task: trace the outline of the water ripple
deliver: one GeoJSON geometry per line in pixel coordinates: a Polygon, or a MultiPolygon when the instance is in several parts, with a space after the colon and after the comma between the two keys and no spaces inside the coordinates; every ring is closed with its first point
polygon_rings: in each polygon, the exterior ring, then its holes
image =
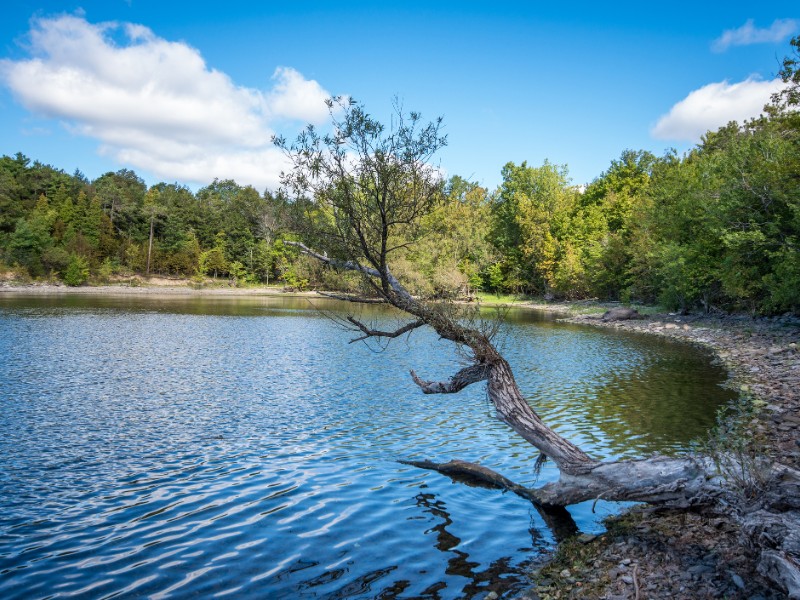
{"type": "MultiPolygon", "coordinates": [[[[535,451],[500,424],[479,385],[453,396],[423,397],[406,377],[412,367],[428,378],[445,378],[459,367],[451,348],[424,332],[378,353],[351,344],[331,322],[297,301],[254,297],[237,301],[66,297],[61,300],[0,298],[0,400],[4,409],[0,421],[0,594],[4,598],[124,598],[237,597],[346,598],[483,597],[491,588],[509,596],[519,589],[526,560],[551,546],[554,539],[529,504],[511,495],[454,484],[447,478],[397,463],[398,458],[478,460],[524,483],[532,483],[535,451]]],[[[708,357],[678,345],[636,337],[560,326],[516,313],[502,347],[533,407],[552,425],[601,459],[679,450],[706,431],[726,393],[719,386],[722,374],[709,366],[708,357]]],[[[582,528],[597,531],[597,515],[581,505],[572,511],[582,528]]],[[[389,314],[367,308],[369,319],[395,320],[389,314]]],[[[547,466],[540,482],[557,475],[547,466]]]]}

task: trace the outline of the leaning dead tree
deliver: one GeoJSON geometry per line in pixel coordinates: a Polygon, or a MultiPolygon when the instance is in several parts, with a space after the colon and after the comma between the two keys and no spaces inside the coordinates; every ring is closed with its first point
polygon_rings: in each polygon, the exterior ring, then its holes
{"type": "Polygon", "coordinates": [[[560,479],[537,488],[524,487],[481,465],[455,460],[445,463],[417,461],[410,464],[512,491],[531,500],[536,506],[546,510],[595,499],[643,502],[681,508],[714,506],[739,511],[741,524],[764,541],[761,570],[795,597],[800,597],[800,528],[800,473],[780,464],[758,465],[764,472],[762,493],[744,503],[726,474],[745,467],[733,456],[650,457],[642,460],[598,461],[546,425],[521,393],[510,366],[482,328],[469,325],[448,305],[413,297],[390,269],[393,254],[413,243],[417,223],[442,196],[441,174],[431,164],[432,157],[447,141],[441,134],[441,119],[424,125],[417,113],[405,114],[398,108],[388,129],[365,113],[358,104],[340,99],[329,100],[333,124],[331,134],[320,135],[310,126],[291,145],[284,139],[274,140],[290,157],[294,168],[283,176],[283,183],[297,194],[311,195],[314,205],[307,237],[320,246],[313,248],[301,242],[289,242],[307,255],[334,268],[361,273],[375,297],[408,315],[409,322],[392,331],[376,330],[352,316],[346,319],[361,339],[389,339],[429,326],[443,339],[458,345],[470,362],[446,381],[427,381],[412,370],[411,379],[426,394],[457,393],[468,386],[483,382],[498,418],[540,451],[540,460],[549,459],[559,468],[560,479]]]}

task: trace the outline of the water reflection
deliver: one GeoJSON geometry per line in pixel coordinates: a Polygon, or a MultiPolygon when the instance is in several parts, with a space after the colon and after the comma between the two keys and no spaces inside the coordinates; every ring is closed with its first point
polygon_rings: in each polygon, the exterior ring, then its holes
{"type": "MultiPolygon", "coordinates": [[[[419,493],[415,499],[418,506],[431,515],[436,523],[426,534],[436,533],[436,548],[442,552],[451,554],[447,563],[446,574],[467,579],[460,592],[463,597],[472,598],[479,594],[484,595],[493,590],[491,585],[502,581],[506,585],[497,585],[499,591],[507,591],[508,584],[515,583],[523,586],[523,578],[516,574],[509,557],[502,557],[492,562],[484,569],[480,569],[481,563],[469,560],[469,554],[459,549],[462,541],[447,530],[453,523],[445,502],[430,493],[419,493]]],[[[445,587],[440,583],[432,586],[423,591],[423,597],[440,598],[438,592],[445,587]]]]}
{"type": "Polygon", "coordinates": [[[720,387],[725,378],[724,370],[711,365],[711,354],[673,341],[644,335],[601,330],[597,331],[558,323],[535,316],[525,323],[525,315],[511,315],[517,318],[513,336],[507,336],[505,352],[515,370],[518,382],[534,408],[561,433],[580,444],[592,448],[596,457],[605,459],[641,456],[656,452],[671,453],[684,449],[694,440],[702,439],[713,425],[717,408],[732,399],[733,393],[720,387]],[[581,413],[580,420],[569,417],[581,413]]]}
{"type": "MultiPolygon", "coordinates": [[[[467,460],[480,462],[523,484],[533,484],[536,451],[497,421],[480,385],[453,396],[422,396],[407,375],[412,367],[429,379],[445,378],[458,369],[458,356],[432,333],[420,331],[378,353],[355,343],[301,298],[247,297],[13,297],[0,294],[0,504],[0,594],[3,598],[88,597],[133,597],[450,598],[513,593],[530,556],[551,546],[554,539],[543,518],[518,496],[451,483],[447,477],[399,464],[398,459],[467,460]]],[[[708,427],[727,393],[718,386],[724,375],[695,350],[636,337],[563,326],[530,313],[512,312],[503,347],[530,402],[545,420],[600,458],[679,450],[708,427]]],[[[570,511],[582,530],[597,530],[597,515],[581,506],[570,511]]],[[[364,315],[387,329],[398,316],[367,306],[364,315]]],[[[558,476],[552,467],[544,468],[539,484],[558,476]]],[[[341,306],[329,299],[324,305],[334,312],[341,306]]]]}

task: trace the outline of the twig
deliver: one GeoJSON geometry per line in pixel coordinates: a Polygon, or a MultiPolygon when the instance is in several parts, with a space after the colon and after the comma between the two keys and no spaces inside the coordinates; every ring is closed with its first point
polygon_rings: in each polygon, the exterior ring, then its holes
{"type": "Polygon", "coordinates": [[[350,340],[350,343],[361,341],[373,337],[395,338],[415,329],[426,325],[425,321],[420,319],[416,321],[407,324],[394,331],[390,332],[370,329],[364,324],[350,315],[346,319],[364,333],[364,335],[350,340]]]}

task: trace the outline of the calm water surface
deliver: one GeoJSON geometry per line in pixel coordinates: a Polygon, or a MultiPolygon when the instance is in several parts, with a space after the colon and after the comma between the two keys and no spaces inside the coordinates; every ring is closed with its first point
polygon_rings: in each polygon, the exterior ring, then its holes
{"type": "MultiPolygon", "coordinates": [[[[480,384],[455,395],[424,396],[407,376],[412,367],[425,379],[446,378],[461,367],[452,347],[421,331],[382,350],[355,343],[328,316],[352,307],[317,300],[330,314],[323,314],[301,298],[0,297],[0,598],[481,598],[490,590],[510,596],[523,585],[526,561],[552,547],[553,537],[529,503],[513,495],[452,483],[447,477],[398,464],[400,458],[463,459],[481,462],[522,483],[532,484],[536,451],[496,420],[480,384]]],[[[600,459],[682,450],[708,430],[718,407],[731,397],[720,385],[725,376],[699,351],[667,341],[560,325],[532,312],[513,311],[500,343],[533,407],[553,426],[600,459]]],[[[577,506],[570,510],[582,531],[600,531],[599,519],[615,510],[614,504],[577,506]]],[[[372,309],[365,317],[387,329],[397,321],[393,314],[372,309]]],[[[555,469],[546,467],[538,482],[556,478],[555,469]]]]}

